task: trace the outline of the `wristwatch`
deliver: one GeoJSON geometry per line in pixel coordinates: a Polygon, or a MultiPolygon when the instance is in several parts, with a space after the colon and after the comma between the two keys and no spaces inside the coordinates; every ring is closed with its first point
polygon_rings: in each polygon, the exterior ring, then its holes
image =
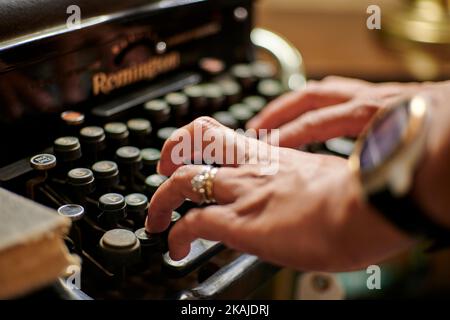
{"type": "Polygon", "coordinates": [[[349,160],[350,167],[361,183],[365,200],[389,221],[399,229],[416,238],[431,240],[435,248],[450,244],[450,230],[435,222],[420,206],[412,196],[415,174],[422,161],[426,151],[427,134],[429,130],[431,113],[428,99],[420,96],[415,96],[411,98],[402,98],[377,113],[372,121],[356,142],[353,152],[349,160]]]}

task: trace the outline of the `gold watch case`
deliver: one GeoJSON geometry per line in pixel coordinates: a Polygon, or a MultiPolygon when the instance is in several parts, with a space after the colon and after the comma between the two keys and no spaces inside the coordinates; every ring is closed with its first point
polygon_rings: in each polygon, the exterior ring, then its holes
{"type": "Polygon", "coordinates": [[[378,112],[357,140],[354,150],[349,159],[349,165],[351,170],[358,178],[361,182],[365,196],[384,189],[389,189],[393,195],[400,197],[409,192],[412,186],[415,170],[423,155],[426,143],[430,113],[429,102],[426,97],[419,96],[415,96],[407,99],[403,98],[378,112]],[[394,108],[402,106],[404,103],[408,103],[409,119],[405,130],[395,149],[382,162],[371,169],[363,171],[360,163],[362,151],[368,136],[372,133],[372,129],[374,125],[387,118],[386,117],[394,108]]]}

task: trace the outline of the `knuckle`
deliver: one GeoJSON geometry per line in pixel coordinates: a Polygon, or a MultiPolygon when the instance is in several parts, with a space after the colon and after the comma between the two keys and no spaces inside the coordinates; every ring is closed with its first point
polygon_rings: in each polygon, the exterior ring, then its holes
{"type": "Polygon", "coordinates": [[[215,127],[219,127],[221,126],[219,122],[216,120],[210,117],[206,116],[202,116],[194,120],[194,124],[199,125],[202,127],[211,128],[215,127]]]}
{"type": "Polygon", "coordinates": [[[182,166],[176,169],[172,176],[172,180],[177,184],[183,181],[188,177],[190,172],[193,170],[193,166],[191,165],[184,165],[186,166],[182,166]]]}

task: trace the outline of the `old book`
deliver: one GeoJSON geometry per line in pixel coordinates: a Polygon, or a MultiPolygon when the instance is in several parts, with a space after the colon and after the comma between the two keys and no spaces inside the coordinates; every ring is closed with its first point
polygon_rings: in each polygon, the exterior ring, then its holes
{"type": "Polygon", "coordinates": [[[15,194],[0,188],[0,299],[18,297],[51,283],[64,273],[69,265],[78,263],[77,259],[69,254],[62,237],[68,230],[70,226],[70,221],[60,216],[54,211],[15,194]]]}

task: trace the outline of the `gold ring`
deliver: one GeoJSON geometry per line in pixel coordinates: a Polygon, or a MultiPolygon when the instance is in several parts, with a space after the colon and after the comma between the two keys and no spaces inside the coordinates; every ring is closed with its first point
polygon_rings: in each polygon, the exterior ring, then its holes
{"type": "Polygon", "coordinates": [[[203,170],[198,174],[192,178],[191,183],[193,191],[198,193],[202,196],[202,200],[201,204],[205,203],[208,204],[216,203],[213,193],[213,186],[215,177],[217,173],[218,169],[209,165],[205,165],[207,166],[203,166],[203,170]]]}

